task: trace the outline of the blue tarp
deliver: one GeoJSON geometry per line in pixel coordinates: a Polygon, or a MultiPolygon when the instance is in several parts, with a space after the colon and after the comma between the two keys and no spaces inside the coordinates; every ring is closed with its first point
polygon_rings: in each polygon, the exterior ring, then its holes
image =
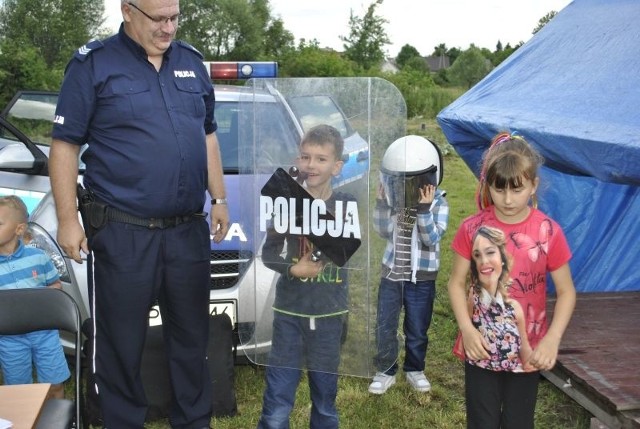
{"type": "Polygon", "coordinates": [[[541,209],[558,221],[565,231],[574,255],[570,265],[578,292],[640,291],[640,102],[640,3],[636,0],[574,0],[533,37],[486,77],[437,115],[438,121],[447,139],[477,176],[481,157],[493,136],[500,131],[517,131],[536,147],[545,158],[538,195],[541,209]]]}

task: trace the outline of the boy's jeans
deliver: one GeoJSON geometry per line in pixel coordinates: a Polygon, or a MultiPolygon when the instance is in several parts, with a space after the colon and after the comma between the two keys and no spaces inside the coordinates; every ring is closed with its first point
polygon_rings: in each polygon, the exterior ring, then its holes
{"type": "Polygon", "coordinates": [[[343,316],[315,318],[315,329],[310,329],[310,319],[286,315],[275,311],[272,349],[270,356],[270,365],[266,370],[266,386],[263,398],[263,409],[257,429],[289,429],[289,417],[295,401],[296,391],[302,375],[302,370],[306,365],[312,404],[310,423],[310,429],[337,429],[339,421],[335,401],[337,394],[338,370],[343,322],[343,316]]]}
{"type": "Polygon", "coordinates": [[[403,330],[405,337],[405,358],[403,368],[404,372],[415,371],[424,371],[428,339],[427,332],[431,322],[435,297],[435,281],[421,281],[414,283],[407,281],[396,282],[382,277],[379,289],[378,296],[376,338],[377,349],[376,362],[377,370],[388,375],[395,375],[398,367],[397,361],[399,349],[397,335],[400,313],[403,306],[405,311],[403,330]]]}

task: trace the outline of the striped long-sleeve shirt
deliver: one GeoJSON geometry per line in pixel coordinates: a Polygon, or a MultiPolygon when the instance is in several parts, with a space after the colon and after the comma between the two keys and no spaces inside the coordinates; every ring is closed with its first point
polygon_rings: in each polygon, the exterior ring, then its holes
{"type": "Polygon", "coordinates": [[[405,280],[415,282],[419,280],[432,280],[436,277],[440,263],[440,242],[447,228],[449,213],[449,208],[444,191],[438,189],[432,204],[419,204],[413,213],[404,211],[397,211],[388,206],[384,200],[378,200],[374,210],[373,223],[374,228],[387,242],[382,262],[383,266],[382,275],[397,280],[405,280]],[[403,237],[400,227],[406,227],[412,223],[410,239],[407,243],[411,249],[407,269],[400,271],[405,273],[408,278],[397,278],[399,273],[396,266],[399,262],[398,253],[402,248],[403,242],[408,237],[403,237]],[[410,220],[415,213],[415,220],[410,220]]]}

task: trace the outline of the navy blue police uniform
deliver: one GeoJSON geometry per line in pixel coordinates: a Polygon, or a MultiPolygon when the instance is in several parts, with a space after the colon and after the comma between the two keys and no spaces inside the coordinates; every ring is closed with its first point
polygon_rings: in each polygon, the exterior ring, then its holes
{"type": "Polygon", "coordinates": [[[174,391],[170,422],[173,428],[209,427],[212,397],[207,362],[210,238],[209,227],[202,212],[207,188],[207,158],[205,137],[216,130],[213,87],[199,52],[184,42],[174,40],[165,54],[159,71],[148,61],[146,51],[128,36],[121,25],[118,34],[104,40],[91,42],[78,50],[67,66],[54,121],[53,138],[77,145],[89,143],[82,155],[86,168],[83,181],[99,201],[109,206],[110,220],[89,240],[93,261],[94,286],[92,307],[95,335],[95,379],[105,427],[123,429],[143,427],[148,406],[139,373],[150,307],[157,301],[160,305],[172,387],[174,391]]]}

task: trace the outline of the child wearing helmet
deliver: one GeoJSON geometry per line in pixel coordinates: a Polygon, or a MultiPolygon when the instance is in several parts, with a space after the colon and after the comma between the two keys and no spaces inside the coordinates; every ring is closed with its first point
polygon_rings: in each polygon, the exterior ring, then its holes
{"type": "Polygon", "coordinates": [[[437,188],[443,178],[443,165],[441,153],[435,144],[420,136],[406,136],[395,141],[386,150],[381,167],[381,178],[373,220],[374,228],[387,242],[382,262],[376,321],[376,342],[377,350],[375,361],[377,371],[369,388],[370,393],[383,395],[396,381],[399,348],[397,334],[400,312],[404,308],[405,359],[402,367],[407,380],[417,392],[428,392],[432,388],[424,373],[428,338],[427,332],[431,322],[435,292],[435,283],[440,263],[440,242],[447,228],[449,209],[444,191],[437,188]]]}

